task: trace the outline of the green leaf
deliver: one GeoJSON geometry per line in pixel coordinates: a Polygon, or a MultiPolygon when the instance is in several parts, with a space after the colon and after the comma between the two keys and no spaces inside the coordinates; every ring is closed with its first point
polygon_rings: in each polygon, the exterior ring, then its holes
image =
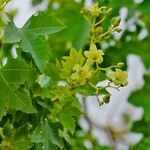
{"type": "Polygon", "coordinates": [[[36,128],[33,133],[31,139],[32,142],[37,143],[43,143],[44,150],[53,150],[53,147],[59,146],[57,147],[63,148],[63,142],[61,138],[60,136],[59,138],[58,131],[59,125],[56,123],[49,123],[46,119],[43,124],[42,122],[42,125],[36,128]]]}
{"type": "Polygon", "coordinates": [[[23,61],[18,59],[8,59],[8,61],[7,65],[0,69],[0,96],[1,94],[0,101],[0,118],[2,118],[2,117],[9,108],[13,109],[20,110],[27,113],[35,113],[36,111],[32,105],[30,97],[28,92],[18,87],[19,85],[25,83],[25,81],[30,82],[34,82],[31,80],[35,80],[35,74],[34,70],[23,61]]]}
{"type": "Polygon", "coordinates": [[[37,65],[41,72],[44,72],[47,62],[48,64],[49,58],[49,49],[46,42],[40,38],[37,37],[39,36],[43,36],[58,32],[59,31],[63,29],[64,29],[64,25],[60,23],[61,22],[49,13],[48,12],[46,13],[40,13],[38,14],[40,15],[31,17],[24,27],[20,29],[16,27],[14,23],[12,18],[9,15],[10,21],[6,27],[5,30],[5,37],[4,42],[7,43],[13,43],[17,42],[22,41],[22,47],[25,52],[29,52],[32,56],[36,65],[37,65]],[[42,21],[41,19],[42,17],[42,21]]]}
{"type": "MultiPolygon", "coordinates": [[[[65,95],[66,96],[61,96],[61,98],[60,101],[55,104],[51,114],[51,118],[58,120],[59,120],[59,122],[63,125],[64,129],[67,129],[68,130],[73,134],[75,130],[76,125],[76,121],[78,120],[80,115],[82,114],[81,111],[81,107],[79,102],[77,98],[73,96],[65,95]]],[[[59,95],[54,95],[56,96],[54,97],[60,97],[59,95]]],[[[67,93],[66,91],[65,94],[67,93]]],[[[58,90],[60,90],[59,88],[58,90]]],[[[55,93],[57,94],[57,92],[55,93]]],[[[62,93],[64,93],[63,91],[62,93]]]]}
{"type": "Polygon", "coordinates": [[[96,146],[94,150],[112,150],[112,148],[104,146],[96,146]]]}
{"type": "Polygon", "coordinates": [[[70,52],[69,56],[64,56],[62,61],[61,64],[62,62],[62,67],[60,71],[61,71],[60,76],[61,78],[66,79],[71,76],[72,70],[73,72],[73,67],[77,64],[78,64],[82,65],[85,59],[81,51],[78,51],[72,48],[70,51],[70,52]]]}
{"type": "Polygon", "coordinates": [[[32,5],[35,6],[41,3],[43,0],[32,0],[32,5]]]}
{"type": "Polygon", "coordinates": [[[59,130],[59,135],[65,139],[71,146],[73,142],[73,141],[70,136],[68,132],[66,131],[68,130],[59,130]]]}
{"type": "Polygon", "coordinates": [[[30,66],[26,64],[24,60],[20,59],[16,59],[8,58],[7,64],[2,68],[0,69],[0,73],[4,76],[6,81],[12,84],[14,83],[16,85],[22,84],[26,82],[27,80],[28,84],[30,84],[34,82],[35,82],[36,78],[36,74],[35,69],[34,69],[30,66]]]}
{"type": "Polygon", "coordinates": [[[149,131],[150,131],[150,122],[145,121],[144,118],[143,119],[134,123],[132,129],[133,132],[136,132],[144,134],[144,136],[148,137],[149,136],[150,138],[150,132],[146,132],[149,131]]]}
{"type": "Polygon", "coordinates": [[[131,149],[132,150],[149,150],[150,148],[150,136],[149,138],[145,138],[138,144],[131,149]]]}
{"type": "Polygon", "coordinates": [[[72,96],[68,97],[67,97],[62,100],[59,105],[60,109],[62,108],[63,109],[62,113],[61,111],[59,115],[59,120],[62,124],[64,127],[65,128],[69,130],[72,134],[75,132],[76,122],[81,114],[80,107],[80,105],[77,98],[75,97],[70,97],[72,96]]]}
{"type": "Polygon", "coordinates": [[[46,12],[37,14],[39,15],[37,16],[32,16],[28,22],[26,24],[24,28],[26,33],[28,34],[28,33],[33,35],[36,36],[45,35],[43,36],[58,32],[65,28],[65,25],[63,24],[49,12],[48,11],[46,12]]]}
{"type": "Polygon", "coordinates": [[[35,38],[31,36],[29,35],[31,34],[26,35],[28,34],[23,34],[22,37],[22,47],[24,51],[29,52],[30,52],[33,58],[35,63],[38,67],[41,72],[44,72],[46,66],[49,60],[49,47],[48,47],[46,42],[43,40],[39,38],[35,38]]]}
{"type": "Polygon", "coordinates": [[[15,150],[27,150],[31,148],[33,146],[31,142],[25,138],[18,138],[20,139],[15,139],[17,140],[13,143],[12,143],[14,146],[15,150]]]}
{"type": "Polygon", "coordinates": [[[58,32],[65,28],[65,26],[57,19],[48,12],[44,13],[39,13],[39,15],[37,16],[32,16],[24,26],[25,27],[19,28],[17,28],[14,23],[13,19],[10,15],[9,17],[9,21],[10,20],[8,24],[5,28],[5,43],[12,43],[17,42],[22,39],[22,34],[29,34],[35,37],[43,35],[47,35],[58,32]],[[42,21],[41,19],[42,17],[42,21]]]}
{"type": "Polygon", "coordinates": [[[4,37],[5,35],[4,39],[5,43],[12,43],[19,42],[21,39],[21,29],[18,29],[15,25],[13,21],[12,17],[9,16],[9,20],[10,20],[8,24],[4,29],[5,30],[5,34],[4,37]]]}
{"type": "Polygon", "coordinates": [[[68,108],[70,107],[66,108],[65,109],[60,115],[59,119],[63,126],[67,129],[73,134],[75,131],[75,125],[76,127],[75,123],[75,119],[73,117],[76,115],[74,114],[76,110],[75,108],[68,108]]]}
{"type": "Polygon", "coordinates": [[[48,2],[50,3],[50,4],[48,9],[58,17],[62,20],[61,21],[68,27],[64,30],[63,30],[57,34],[49,36],[49,40],[51,48],[53,49],[55,54],[57,58],[61,58],[64,54],[65,55],[66,50],[71,49],[69,48],[73,47],[78,50],[83,48],[87,42],[88,41],[89,31],[89,25],[87,21],[85,20],[83,16],[80,12],[84,5],[84,0],[80,0],[82,1],[79,3],[72,1],[64,0],[63,3],[60,3],[60,7],[56,10],[53,9],[53,1],[48,2]]]}

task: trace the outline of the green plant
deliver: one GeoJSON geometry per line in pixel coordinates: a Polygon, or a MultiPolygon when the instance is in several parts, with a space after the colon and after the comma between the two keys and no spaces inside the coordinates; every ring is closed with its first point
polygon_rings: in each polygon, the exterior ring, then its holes
{"type": "MultiPolygon", "coordinates": [[[[77,122],[83,113],[76,94],[79,93],[84,97],[89,96],[96,96],[98,104],[101,105],[109,103],[111,95],[107,90],[108,87],[118,90],[128,84],[126,72],[122,70],[124,66],[124,53],[128,54],[129,52],[121,50],[117,47],[117,51],[111,50],[111,48],[106,49],[105,51],[101,50],[101,44],[110,40],[112,32],[120,33],[122,29],[118,27],[120,23],[120,18],[116,17],[112,17],[121,6],[127,5],[124,1],[116,3],[109,1],[100,2],[115,9],[114,13],[111,9],[104,7],[99,8],[98,3],[94,3],[89,10],[84,8],[82,9],[84,1],[77,3],[73,1],[64,0],[59,2],[61,6],[58,10],[49,9],[43,12],[38,12],[34,17],[33,15],[21,29],[16,27],[10,14],[6,14],[4,8],[9,1],[0,1],[0,56],[0,116],[0,149],[5,150],[35,150],[39,150],[43,149],[47,150],[64,149],[82,150],[87,149],[84,143],[87,140],[91,141],[94,150],[101,149],[109,149],[99,145],[95,138],[88,132],[83,132],[77,122]],[[17,54],[17,58],[13,58],[11,54],[11,50],[15,43],[18,47],[16,48],[17,54]],[[109,84],[103,86],[97,86],[97,83],[107,79],[109,84]],[[2,63],[2,61],[7,56],[7,64],[2,63]],[[101,100],[98,95],[102,96],[101,100]],[[121,55],[122,57],[116,57],[121,55]]],[[[143,118],[149,128],[149,115],[143,118]]],[[[147,57],[141,53],[144,62],[148,65],[147,57]]],[[[144,107],[148,115],[148,103],[144,103],[144,107]]],[[[123,43],[130,45],[120,38],[117,44],[123,43]]],[[[142,144],[148,143],[149,133],[142,144]]],[[[52,8],[54,1],[50,1],[48,8],[52,8]]],[[[33,5],[42,2],[34,0],[33,5]]],[[[132,102],[136,96],[130,98],[132,102]]],[[[149,85],[144,87],[148,89],[149,85]]],[[[137,95],[141,93],[139,91],[137,95]]],[[[136,100],[135,103],[140,100],[136,100]]]]}

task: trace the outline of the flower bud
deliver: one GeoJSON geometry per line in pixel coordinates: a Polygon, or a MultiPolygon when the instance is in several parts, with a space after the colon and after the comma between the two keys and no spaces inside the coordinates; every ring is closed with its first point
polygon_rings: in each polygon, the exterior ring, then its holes
{"type": "Polygon", "coordinates": [[[92,16],[94,17],[98,17],[100,13],[100,12],[99,8],[98,3],[94,3],[92,6],[90,11],[92,16]]]}
{"type": "Polygon", "coordinates": [[[90,50],[97,50],[97,48],[95,44],[93,42],[90,46],[90,50]]]}
{"type": "Polygon", "coordinates": [[[115,27],[119,26],[121,19],[122,18],[117,18],[113,17],[111,21],[111,24],[115,27]]]}
{"type": "Polygon", "coordinates": [[[109,103],[110,101],[110,94],[108,94],[103,97],[103,102],[105,103],[109,103]]]}
{"type": "Polygon", "coordinates": [[[96,30],[96,31],[99,35],[103,33],[103,29],[100,25],[96,30]]]}
{"type": "Polygon", "coordinates": [[[118,69],[119,68],[123,68],[124,67],[124,63],[121,63],[121,62],[117,64],[118,69]]]}

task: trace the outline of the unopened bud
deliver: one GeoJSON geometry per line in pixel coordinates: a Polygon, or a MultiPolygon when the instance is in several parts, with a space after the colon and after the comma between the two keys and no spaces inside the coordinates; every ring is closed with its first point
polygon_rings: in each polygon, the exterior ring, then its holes
{"type": "Polygon", "coordinates": [[[95,44],[93,42],[90,46],[90,50],[97,50],[97,48],[95,44]]]}
{"type": "Polygon", "coordinates": [[[123,68],[124,67],[124,63],[121,63],[121,62],[117,64],[118,69],[119,68],[123,68]]]}
{"type": "Polygon", "coordinates": [[[121,19],[122,18],[118,18],[114,17],[113,19],[112,17],[111,24],[115,27],[119,26],[121,19]]]}
{"type": "Polygon", "coordinates": [[[103,33],[103,29],[100,25],[96,30],[96,31],[99,35],[103,33]]]}
{"type": "Polygon", "coordinates": [[[109,103],[110,101],[110,94],[108,94],[103,97],[103,102],[105,103],[109,103]]]}
{"type": "Polygon", "coordinates": [[[94,3],[92,6],[90,11],[92,16],[97,17],[99,16],[100,12],[99,8],[98,3],[94,3]]]}

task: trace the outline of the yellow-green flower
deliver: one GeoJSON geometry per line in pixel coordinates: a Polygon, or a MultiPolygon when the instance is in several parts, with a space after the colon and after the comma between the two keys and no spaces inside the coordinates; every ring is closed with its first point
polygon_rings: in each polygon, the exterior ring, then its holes
{"type": "Polygon", "coordinates": [[[113,81],[115,85],[119,85],[124,86],[128,85],[128,81],[127,80],[128,76],[126,71],[123,71],[119,69],[115,69],[117,70],[114,72],[110,72],[112,73],[107,74],[107,78],[111,81],[113,81]]]}
{"type": "Polygon", "coordinates": [[[97,17],[98,17],[100,13],[100,9],[99,8],[98,3],[94,3],[91,7],[90,11],[92,16],[97,17]]]}
{"type": "Polygon", "coordinates": [[[80,66],[81,65],[75,65],[75,67],[73,68],[76,72],[71,75],[71,81],[74,83],[78,84],[83,85],[92,77],[92,73],[88,68],[80,66]]]}
{"type": "Polygon", "coordinates": [[[104,54],[102,50],[97,50],[96,46],[94,44],[92,47],[91,46],[89,51],[85,51],[84,54],[88,59],[88,61],[91,61],[92,63],[97,62],[99,64],[103,62],[103,56],[104,54]]]}

